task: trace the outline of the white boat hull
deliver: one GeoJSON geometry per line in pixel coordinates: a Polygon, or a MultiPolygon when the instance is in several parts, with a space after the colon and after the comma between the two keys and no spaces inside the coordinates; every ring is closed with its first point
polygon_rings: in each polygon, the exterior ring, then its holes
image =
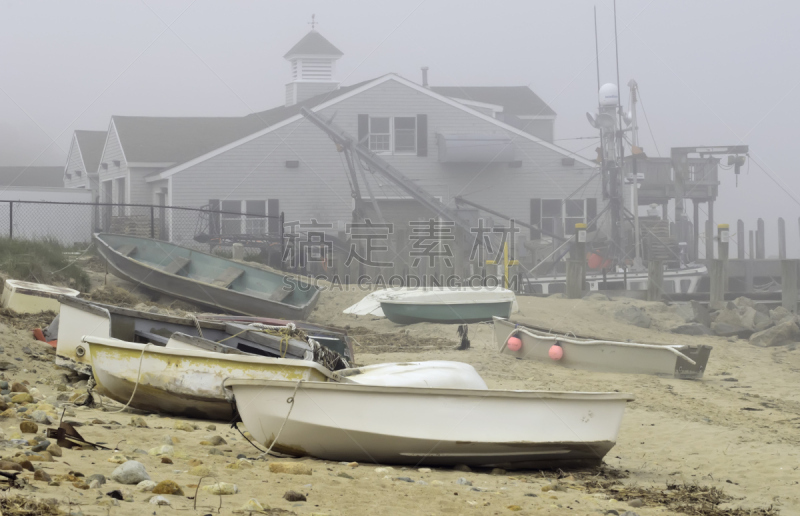
{"type": "Polygon", "coordinates": [[[563,393],[540,391],[507,391],[405,388],[311,382],[299,382],[231,380],[225,382],[231,388],[244,425],[258,441],[268,447],[281,431],[273,450],[300,456],[308,455],[327,460],[417,465],[421,466],[466,464],[472,466],[515,468],[596,465],[615,444],[626,402],[632,399],[627,393],[563,393]],[[287,400],[292,396],[294,400],[290,418],[287,400]]]}
{"type": "Polygon", "coordinates": [[[381,301],[403,300],[408,298],[412,302],[430,303],[437,304],[457,301],[463,303],[464,295],[468,293],[476,295],[471,297],[480,297],[485,293],[489,293],[496,299],[503,301],[512,300],[512,313],[518,313],[519,309],[514,292],[507,289],[487,287],[457,287],[449,288],[445,287],[429,288],[405,288],[379,290],[369,294],[357,303],[345,309],[342,313],[356,315],[371,315],[377,317],[386,317],[381,307],[381,301]]]}
{"type": "Polygon", "coordinates": [[[694,346],[686,345],[659,345],[586,339],[552,333],[548,333],[516,324],[507,320],[495,317],[494,322],[494,334],[495,344],[500,352],[522,359],[534,360],[568,368],[600,372],[636,374],[647,374],[688,379],[702,379],[712,347],[705,345],[694,346]],[[563,356],[557,360],[550,358],[549,351],[554,345],[561,346],[563,356]],[[520,339],[522,343],[520,350],[513,350],[508,347],[508,339],[513,336],[520,339]]]}

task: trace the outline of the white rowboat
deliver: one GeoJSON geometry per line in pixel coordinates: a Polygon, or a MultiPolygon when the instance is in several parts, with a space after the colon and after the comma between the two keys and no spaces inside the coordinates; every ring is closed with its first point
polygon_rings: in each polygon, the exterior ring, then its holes
{"type": "Polygon", "coordinates": [[[325,460],[404,464],[424,466],[466,464],[472,466],[515,468],[596,465],[615,444],[626,402],[633,399],[630,394],[444,389],[390,387],[337,383],[228,379],[224,384],[230,388],[245,426],[259,442],[279,452],[300,456],[313,456],[325,460]]]}

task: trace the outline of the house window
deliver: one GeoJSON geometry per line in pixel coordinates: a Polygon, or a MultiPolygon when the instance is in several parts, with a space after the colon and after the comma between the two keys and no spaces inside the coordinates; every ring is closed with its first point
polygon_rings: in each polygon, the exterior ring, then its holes
{"type": "Polygon", "coordinates": [[[369,147],[372,152],[394,153],[406,153],[413,154],[417,152],[417,117],[369,117],[369,147]]]}
{"type": "Polygon", "coordinates": [[[245,233],[252,234],[262,235],[266,233],[266,201],[262,200],[252,200],[248,201],[245,201],[245,233]]]}
{"type": "Polygon", "coordinates": [[[227,235],[236,234],[241,234],[242,230],[241,201],[222,200],[221,203],[220,209],[223,213],[220,214],[221,226],[221,234],[227,235]]]}
{"type": "Polygon", "coordinates": [[[370,117],[369,132],[369,147],[372,152],[391,152],[391,126],[389,117],[370,117]]]}
{"type": "Polygon", "coordinates": [[[244,201],[236,200],[223,200],[220,204],[220,212],[221,231],[222,235],[255,234],[262,235],[266,233],[267,224],[266,219],[266,201],[262,200],[248,200],[244,201]]]}
{"type": "Polygon", "coordinates": [[[586,203],[585,199],[569,199],[565,200],[557,199],[541,199],[541,229],[546,232],[558,235],[572,235],[575,231],[575,223],[586,223],[586,203]]]}
{"type": "Polygon", "coordinates": [[[394,152],[399,153],[416,153],[416,117],[394,117],[394,152]]]}

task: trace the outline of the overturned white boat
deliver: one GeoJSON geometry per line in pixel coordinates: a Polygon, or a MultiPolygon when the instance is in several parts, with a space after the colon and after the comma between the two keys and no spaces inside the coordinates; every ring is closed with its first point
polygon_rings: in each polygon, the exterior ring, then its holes
{"type": "Polygon", "coordinates": [[[630,394],[413,388],[334,383],[233,379],[224,381],[231,391],[245,426],[258,441],[276,451],[299,456],[311,456],[326,460],[423,465],[466,465],[511,468],[580,466],[599,464],[616,441],[626,402],[633,399],[630,394]]]}
{"type": "MultiPolygon", "coordinates": [[[[426,295],[425,292],[440,293],[460,292],[464,293],[471,292],[479,295],[483,292],[493,292],[500,296],[504,296],[512,301],[512,313],[518,312],[519,308],[513,291],[497,287],[443,287],[409,288],[406,287],[402,288],[393,288],[375,291],[367,295],[360,301],[345,309],[342,313],[356,315],[371,315],[377,317],[386,317],[381,307],[381,302],[387,300],[397,300],[410,296],[414,297],[418,294],[426,295]]],[[[454,294],[457,296],[465,294],[454,294]]],[[[430,296],[434,294],[426,294],[430,296]]]]}
{"type": "Polygon", "coordinates": [[[569,368],[600,372],[661,375],[684,379],[699,379],[703,377],[712,347],[707,345],[665,345],[621,342],[582,338],[544,331],[515,323],[499,317],[494,317],[494,339],[499,351],[521,359],[535,360],[569,368]]]}

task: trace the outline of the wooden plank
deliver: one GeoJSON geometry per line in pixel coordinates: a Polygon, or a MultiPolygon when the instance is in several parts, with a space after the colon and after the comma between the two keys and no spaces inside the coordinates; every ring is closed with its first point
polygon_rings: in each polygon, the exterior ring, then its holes
{"type": "Polygon", "coordinates": [[[129,256],[136,251],[137,247],[132,245],[125,245],[115,250],[124,256],[129,256]]]}
{"type": "Polygon", "coordinates": [[[793,313],[797,313],[798,297],[798,264],[800,260],[794,259],[786,259],[781,261],[782,277],[782,306],[793,313]]]}
{"type": "Polygon", "coordinates": [[[649,261],[648,266],[648,277],[647,300],[650,301],[659,301],[662,299],[663,289],[663,261],[654,259],[649,261]]]}
{"type": "Polygon", "coordinates": [[[171,339],[177,342],[181,342],[208,351],[226,354],[245,355],[251,355],[251,353],[246,353],[235,348],[214,342],[206,339],[177,332],[172,335],[171,339]]]}
{"type": "Polygon", "coordinates": [[[191,260],[183,257],[176,257],[170,264],[164,267],[163,271],[170,274],[176,274],[190,263],[191,260]]]}
{"type": "Polygon", "coordinates": [[[234,281],[241,276],[244,272],[244,270],[236,267],[228,267],[222,274],[212,281],[212,285],[223,288],[228,288],[231,284],[234,281]]]}

